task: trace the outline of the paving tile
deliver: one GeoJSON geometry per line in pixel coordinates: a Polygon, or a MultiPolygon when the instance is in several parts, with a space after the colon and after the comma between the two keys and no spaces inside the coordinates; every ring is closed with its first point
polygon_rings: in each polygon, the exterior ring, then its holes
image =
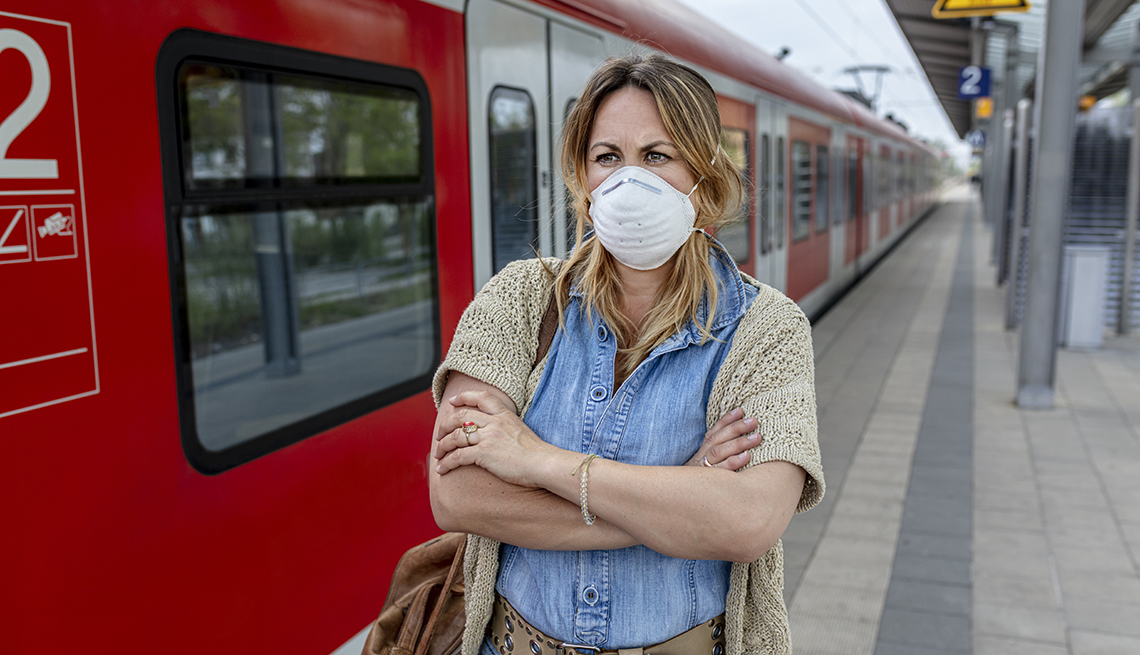
{"type": "MultiPolygon", "coordinates": [[[[945,648],[931,648],[923,647],[907,644],[896,644],[879,642],[876,647],[873,655],[968,655],[970,651],[945,648]]],[[[799,655],[798,651],[795,652],[799,655]]]]}
{"type": "Polygon", "coordinates": [[[979,508],[974,511],[975,527],[979,527],[1028,530],[1029,531],[1041,531],[1044,527],[1041,518],[1034,512],[1019,511],[1014,509],[979,508]]]}
{"type": "Polygon", "coordinates": [[[1106,602],[1122,603],[1140,607],[1140,579],[1134,574],[1102,574],[1070,571],[1059,569],[1058,574],[1063,596],[1067,603],[1069,598],[1106,602]]]}
{"type": "Polygon", "coordinates": [[[818,655],[854,655],[871,653],[874,646],[877,624],[873,622],[861,621],[835,617],[819,617],[796,613],[789,615],[790,634],[796,655],[808,653],[818,655]]]}
{"type": "Polygon", "coordinates": [[[970,613],[971,594],[969,586],[945,584],[915,580],[900,579],[897,575],[891,582],[886,599],[886,606],[901,609],[912,609],[947,614],[955,614],[968,617],[970,613]]]}
{"type": "Polygon", "coordinates": [[[974,602],[983,604],[1053,610],[1059,609],[1056,591],[1051,576],[1006,574],[986,572],[975,570],[973,585],[973,594],[974,602]]]}
{"type": "Polygon", "coordinates": [[[826,580],[815,581],[805,580],[797,591],[794,612],[819,617],[832,617],[873,623],[877,624],[882,613],[883,603],[882,598],[868,593],[866,589],[855,587],[843,587],[826,580]]]}
{"type": "Polygon", "coordinates": [[[968,587],[971,579],[971,570],[970,563],[962,560],[920,556],[908,553],[899,553],[894,557],[893,574],[893,579],[904,579],[940,583],[955,584],[968,587]]]}
{"type": "Polygon", "coordinates": [[[1069,597],[1065,603],[1065,612],[1069,628],[1135,637],[1140,637],[1140,606],[1115,603],[1107,603],[1069,597]]]}
{"type": "Polygon", "coordinates": [[[975,602],[973,610],[974,628],[977,633],[982,634],[1029,639],[1063,644],[1066,640],[1063,613],[1058,610],[1041,609],[984,604],[975,602]]]}
{"type": "Polygon", "coordinates": [[[974,642],[974,655],[1071,655],[1069,650],[1065,645],[1031,640],[985,635],[976,635],[974,642]]]}
{"type": "Polygon", "coordinates": [[[880,643],[885,643],[935,648],[944,648],[968,651],[970,647],[970,618],[962,616],[889,608],[884,609],[879,628],[878,639],[880,643]]]}
{"type": "Polygon", "coordinates": [[[1067,546],[1054,546],[1053,555],[1058,568],[1066,571],[1111,574],[1124,574],[1135,573],[1131,559],[1124,545],[1118,540],[1098,542],[1086,548],[1067,546]]]}
{"type": "Polygon", "coordinates": [[[1072,655],[1135,655],[1140,652],[1140,638],[1117,635],[1111,635],[1081,630],[1071,630],[1069,634],[1072,655]]]}
{"type": "Polygon", "coordinates": [[[925,557],[929,556],[950,559],[955,559],[970,562],[973,556],[972,540],[968,537],[961,537],[941,535],[930,535],[907,532],[899,535],[898,541],[896,545],[896,556],[903,554],[912,554],[925,557]]]}

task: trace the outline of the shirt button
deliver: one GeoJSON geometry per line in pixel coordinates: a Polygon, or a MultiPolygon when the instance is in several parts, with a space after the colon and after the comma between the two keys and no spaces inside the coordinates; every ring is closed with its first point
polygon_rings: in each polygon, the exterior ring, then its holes
{"type": "Polygon", "coordinates": [[[591,585],[584,590],[582,595],[583,601],[592,606],[595,605],[598,599],[598,593],[595,587],[591,585]]]}
{"type": "Polygon", "coordinates": [[[605,341],[607,337],[608,333],[604,325],[599,325],[597,329],[597,337],[599,341],[605,341]]]}
{"type": "Polygon", "coordinates": [[[592,388],[590,392],[591,398],[595,401],[602,401],[607,397],[608,393],[607,389],[601,385],[597,385],[592,388]]]}

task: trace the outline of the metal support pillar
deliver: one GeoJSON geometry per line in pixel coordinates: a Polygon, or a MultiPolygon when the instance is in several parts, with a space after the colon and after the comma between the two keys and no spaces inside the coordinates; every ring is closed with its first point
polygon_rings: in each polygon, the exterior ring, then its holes
{"type": "Polygon", "coordinates": [[[1007,271],[1006,246],[1008,223],[1009,191],[1012,147],[1012,134],[1014,109],[1020,95],[1017,82],[1017,67],[1020,57],[1018,26],[998,21],[993,29],[1003,34],[1006,40],[1005,61],[1000,94],[997,99],[996,116],[1003,117],[1000,126],[995,120],[994,131],[1000,138],[995,151],[995,187],[990,195],[991,206],[989,210],[994,216],[993,248],[991,258],[997,265],[997,283],[999,287],[1005,280],[1007,271]]]}
{"type": "Polygon", "coordinates": [[[1054,407],[1054,393],[1059,299],[1064,221],[1070,193],[1072,156],[1074,140],[1078,74],[1082,49],[1085,0],[1048,3],[1046,8],[1045,29],[1039,55],[1036,83],[1037,100],[1034,124],[1037,134],[1033,169],[1032,210],[1029,250],[1029,270],[1024,318],[1020,341],[1017,402],[1021,407],[1046,409],[1054,407]]]}
{"type": "Polygon", "coordinates": [[[1131,320],[1132,308],[1131,297],[1133,288],[1132,281],[1133,276],[1138,224],[1140,220],[1140,92],[1140,66],[1133,66],[1132,79],[1133,100],[1132,105],[1132,132],[1130,148],[1129,174],[1122,279],[1122,292],[1118,330],[1121,335],[1128,335],[1132,328],[1131,320]]]}
{"type": "Polygon", "coordinates": [[[1130,71],[1130,87],[1132,102],[1132,133],[1130,146],[1129,181],[1127,199],[1122,285],[1122,292],[1118,330],[1121,335],[1129,335],[1133,327],[1131,319],[1132,307],[1131,298],[1133,287],[1134,266],[1138,225],[1140,221],[1140,24],[1133,35],[1132,60],[1130,71]]]}
{"type": "Polygon", "coordinates": [[[1017,105],[1017,119],[1016,154],[1014,166],[1013,201],[1012,215],[1010,225],[1009,253],[1008,257],[1009,269],[1007,284],[1005,326],[1007,330],[1017,329],[1019,323],[1017,312],[1017,303],[1019,268],[1021,257],[1021,245],[1028,187],[1029,142],[1032,101],[1028,99],[1021,99],[1017,105]]]}

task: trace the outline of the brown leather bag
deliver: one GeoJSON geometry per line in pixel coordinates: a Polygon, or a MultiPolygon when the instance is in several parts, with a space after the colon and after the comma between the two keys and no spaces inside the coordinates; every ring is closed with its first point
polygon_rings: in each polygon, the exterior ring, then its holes
{"type": "MultiPolygon", "coordinates": [[[[467,535],[460,533],[448,533],[409,549],[397,563],[387,598],[378,619],[372,624],[362,655],[451,655],[460,650],[465,622],[463,561],[467,535]]],[[[538,364],[548,352],[557,328],[557,309],[555,298],[552,294],[541,323],[538,336],[539,344],[532,368],[538,364]]]]}
{"type": "Polygon", "coordinates": [[[460,533],[448,533],[407,550],[397,564],[387,598],[378,619],[374,622],[366,641],[363,655],[450,655],[460,649],[465,622],[463,560],[467,535],[460,533]]]}

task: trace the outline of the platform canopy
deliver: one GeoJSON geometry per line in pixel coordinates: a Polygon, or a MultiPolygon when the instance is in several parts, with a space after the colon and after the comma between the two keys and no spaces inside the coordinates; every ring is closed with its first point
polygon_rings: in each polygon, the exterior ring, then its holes
{"type": "MultiPolygon", "coordinates": [[[[885,0],[914,52],[954,128],[960,136],[964,136],[971,126],[971,107],[970,102],[958,99],[957,90],[959,72],[961,68],[970,64],[971,42],[971,19],[934,19],[931,10],[938,0],[885,0]]],[[[1116,25],[1136,0],[1085,0],[1084,44],[1086,52],[1094,48],[1105,34],[1116,25]]],[[[1040,42],[1044,11],[1047,0],[1031,0],[1032,10],[1027,13],[1000,14],[994,18],[1018,24],[1021,30],[1020,38],[1022,51],[1021,60],[1029,63],[1025,66],[1031,78],[1037,47],[1040,42]]]]}

